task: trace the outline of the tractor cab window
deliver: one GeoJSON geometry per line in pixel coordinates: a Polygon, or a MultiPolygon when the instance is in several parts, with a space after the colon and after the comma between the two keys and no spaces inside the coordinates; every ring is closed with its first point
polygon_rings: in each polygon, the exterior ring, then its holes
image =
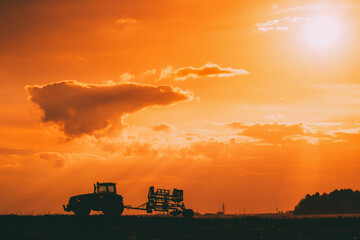
{"type": "Polygon", "coordinates": [[[115,186],[111,185],[101,185],[97,187],[97,193],[115,193],[115,186]]]}
{"type": "Polygon", "coordinates": [[[115,189],[113,185],[109,185],[108,187],[108,191],[111,193],[114,193],[115,191],[115,189]]]}
{"type": "Polygon", "coordinates": [[[107,192],[107,186],[98,186],[98,193],[102,193],[107,192]]]}

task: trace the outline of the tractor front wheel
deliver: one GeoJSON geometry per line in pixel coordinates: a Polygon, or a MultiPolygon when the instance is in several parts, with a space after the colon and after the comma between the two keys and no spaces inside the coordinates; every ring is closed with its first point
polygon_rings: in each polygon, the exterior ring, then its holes
{"type": "Polygon", "coordinates": [[[74,210],[75,215],[78,216],[87,216],[89,215],[91,211],[87,206],[83,205],[78,205],[74,210]]]}

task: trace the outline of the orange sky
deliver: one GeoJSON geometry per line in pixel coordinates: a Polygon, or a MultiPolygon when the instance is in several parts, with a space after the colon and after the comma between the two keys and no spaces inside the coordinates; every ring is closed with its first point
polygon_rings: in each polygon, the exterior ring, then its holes
{"type": "Polygon", "coordinates": [[[118,183],[118,191],[125,197],[125,204],[139,205],[145,202],[149,186],[184,189],[186,206],[202,212],[216,212],[224,202],[228,212],[233,213],[245,208],[247,212],[274,212],[277,206],[281,210],[291,210],[306,193],[328,192],[338,188],[358,189],[360,164],[360,3],[356,1],[199,1],[195,0],[147,1],[93,1],[16,1],[4,0],[0,4],[0,197],[0,213],[63,213],[61,205],[67,201],[69,196],[92,191],[92,183],[98,181],[112,181],[118,183]]]}

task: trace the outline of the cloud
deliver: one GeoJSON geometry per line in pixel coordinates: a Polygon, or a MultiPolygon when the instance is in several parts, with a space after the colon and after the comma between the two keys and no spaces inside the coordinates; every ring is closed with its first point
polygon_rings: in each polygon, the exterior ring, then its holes
{"type": "Polygon", "coordinates": [[[173,78],[175,77],[175,73],[172,66],[170,65],[166,67],[161,70],[159,78],[160,78],[160,80],[168,78],[173,78]]]}
{"type": "Polygon", "coordinates": [[[66,158],[61,154],[57,152],[42,152],[38,153],[39,158],[48,162],[55,168],[61,168],[65,166],[66,158]]]}
{"type": "Polygon", "coordinates": [[[193,67],[188,67],[180,68],[176,70],[173,70],[172,65],[167,67],[162,70],[160,75],[160,79],[162,79],[170,77],[174,78],[176,80],[181,81],[186,79],[190,77],[194,78],[207,77],[227,77],[245,74],[249,74],[249,72],[243,69],[234,69],[230,67],[226,68],[223,68],[216,64],[212,63],[208,63],[203,66],[199,68],[193,67]]]}
{"type": "MultiPolygon", "coordinates": [[[[243,69],[234,69],[230,67],[226,68],[221,67],[218,65],[210,62],[201,67],[186,67],[177,69],[170,65],[167,66],[159,70],[153,69],[147,70],[135,75],[128,72],[122,73],[119,77],[120,82],[133,82],[149,84],[156,82],[162,81],[162,82],[183,81],[189,78],[217,77],[230,77],[238,75],[249,74],[249,72],[243,69]]],[[[107,83],[112,83],[117,82],[112,80],[107,83]]]]}
{"type": "Polygon", "coordinates": [[[289,27],[288,26],[284,26],[283,24],[287,25],[290,23],[296,23],[300,22],[309,21],[310,19],[311,18],[303,17],[284,17],[286,18],[279,19],[269,20],[265,22],[261,23],[256,23],[257,28],[259,31],[266,32],[272,30],[288,30],[289,27]]]}
{"type": "MultiPolygon", "coordinates": [[[[335,2],[327,2],[323,1],[325,2],[320,2],[312,4],[309,4],[299,5],[291,7],[281,9],[276,13],[279,14],[289,13],[296,12],[317,12],[317,14],[319,10],[323,12],[337,12],[360,7],[360,4],[343,1],[335,2]]],[[[273,8],[275,9],[279,9],[279,7],[277,8],[273,8]]]]}
{"type": "Polygon", "coordinates": [[[69,137],[77,137],[86,134],[95,134],[95,131],[107,129],[116,125],[122,126],[121,118],[126,115],[154,105],[165,106],[180,101],[192,100],[193,94],[171,86],[157,86],[131,83],[119,84],[86,84],[75,81],[62,81],[41,86],[35,85],[26,87],[27,92],[31,101],[39,105],[44,113],[42,121],[56,124],[63,133],[69,137]]]}
{"type": "Polygon", "coordinates": [[[23,166],[22,165],[17,163],[15,164],[0,164],[0,172],[1,172],[5,171],[4,172],[8,170],[14,170],[19,169],[23,166]]]}
{"type": "Polygon", "coordinates": [[[136,19],[132,18],[119,18],[121,19],[117,19],[115,22],[118,24],[134,24],[138,22],[136,19]]]}
{"type": "Polygon", "coordinates": [[[32,153],[35,150],[23,149],[6,148],[4,148],[0,147],[0,156],[3,155],[23,155],[32,153]]]}
{"type": "Polygon", "coordinates": [[[147,70],[142,73],[144,76],[150,76],[148,75],[152,76],[156,74],[156,69],[150,69],[152,70],[147,70]]]}
{"type": "Polygon", "coordinates": [[[122,74],[119,76],[119,79],[123,82],[128,82],[135,78],[135,75],[131,74],[127,72],[122,74]]]}
{"type": "Polygon", "coordinates": [[[291,143],[294,139],[301,137],[308,136],[314,137],[313,136],[314,131],[302,123],[294,123],[290,124],[280,123],[269,123],[263,124],[259,123],[255,124],[247,124],[235,122],[233,123],[226,124],[226,126],[235,129],[242,130],[237,135],[244,136],[262,140],[260,142],[273,143],[281,143],[289,141],[289,139],[291,143]]]}
{"type": "Polygon", "coordinates": [[[170,126],[164,123],[159,123],[161,124],[153,125],[152,124],[151,128],[153,131],[168,132],[170,131],[170,126]]]}
{"type": "MultiPolygon", "coordinates": [[[[311,4],[304,3],[299,5],[293,6],[289,6],[286,4],[273,4],[272,8],[276,13],[276,15],[288,15],[294,13],[304,16],[310,16],[319,14],[319,10],[321,13],[332,14],[342,12],[344,12],[349,9],[358,8],[360,5],[349,2],[341,1],[337,2],[322,2],[311,4]]],[[[310,17],[284,17],[284,18],[269,20],[265,22],[256,23],[257,29],[262,32],[266,32],[274,30],[288,30],[290,24],[304,22],[312,20],[310,17]]]]}
{"type": "Polygon", "coordinates": [[[265,118],[269,120],[275,121],[275,120],[279,119],[283,120],[285,117],[281,114],[277,114],[273,115],[266,115],[265,118]]]}
{"type": "Polygon", "coordinates": [[[360,128],[357,128],[353,129],[349,129],[334,131],[330,131],[339,142],[343,142],[347,144],[350,143],[350,145],[355,146],[357,146],[360,142],[360,128]]]}
{"type": "Polygon", "coordinates": [[[123,156],[127,157],[134,156],[150,156],[148,155],[155,157],[157,156],[158,152],[157,150],[153,148],[152,144],[148,142],[142,143],[134,141],[130,143],[125,145],[122,150],[122,152],[123,156]]]}

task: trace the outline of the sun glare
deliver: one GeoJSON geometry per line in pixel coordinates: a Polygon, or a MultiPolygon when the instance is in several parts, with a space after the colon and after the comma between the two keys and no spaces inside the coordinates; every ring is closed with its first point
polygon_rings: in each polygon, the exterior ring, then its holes
{"type": "Polygon", "coordinates": [[[308,45],[319,48],[327,48],[332,47],[338,43],[341,38],[341,33],[342,35],[340,20],[334,16],[324,15],[320,15],[313,18],[311,18],[306,27],[305,31],[305,35],[308,45]]]}

